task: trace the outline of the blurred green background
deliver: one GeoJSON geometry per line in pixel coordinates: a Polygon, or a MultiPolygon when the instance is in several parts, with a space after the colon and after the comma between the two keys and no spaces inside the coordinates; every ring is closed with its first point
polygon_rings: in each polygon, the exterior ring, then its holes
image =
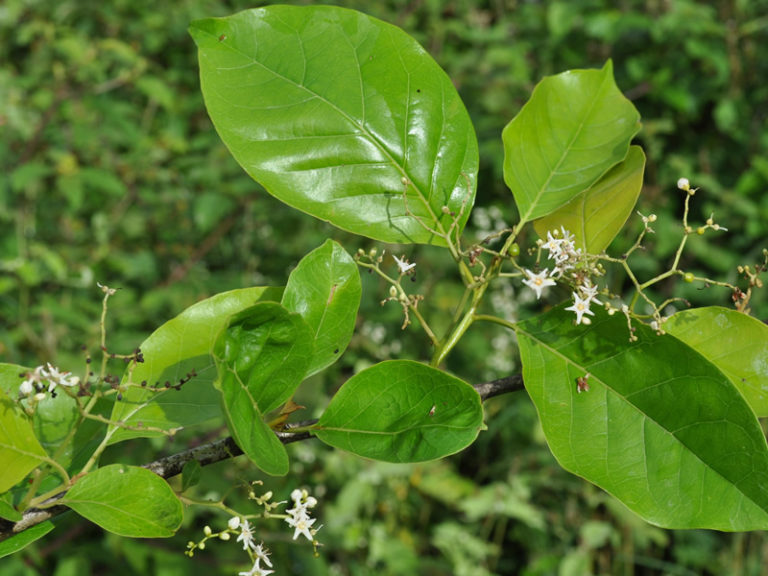
{"type": "MultiPolygon", "coordinates": [[[[224,290],[253,285],[282,285],[301,256],[331,236],[351,251],[375,246],[278,204],[245,175],[219,141],[206,114],[199,90],[196,48],[185,30],[193,18],[225,15],[264,3],[205,0],[150,2],[143,0],[4,0],[0,14],[0,361],[31,365],[50,360],[66,370],[82,366],[81,346],[97,347],[101,295],[96,281],[120,289],[110,305],[108,342],[112,350],[129,352],[159,325],[198,300],[224,290]]],[[[573,68],[598,67],[612,57],[617,83],[642,114],[643,129],[638,138],[649,159],[639,210],[659,216],[647,250],[631,260],[643,279],[665,269],[678,243],[682,198],[674,183],[683,175],[701,189],[694,199],[691,222],[703,222],[710,214],[730,232],[691,237],[682,268],[736,283],[736,265],[757,263],[768,239],[768,0],[575,1],[349,0],[336,4],[358,9],[400,26],[416,37],[452,77],[474,121],[481,149],[480,185],[468,233],[472,238],[514,223],[515,207],[502,179],[501,129],[518,111],[542,76],[573,68]]],[[[278,574],[633,575],[768,575],[768,539],[761,533],[729,535],[702,531],[664,531],[644,524],[606,494],[559,469],[542,438],[531,403],[523,392],[486,403],[488,429],[470,449],[442,462],[404,467],[371,463],[306,442],[288,449],[294,462],[288,479],[262,479],[284,500],[295,486],[306,486],[319,500],[321,556],[313,559],[311,546],[289,545],[290,531],[278,524],[264,524],[258,535],[273,552],[278,574]]],[[[223,527],[227,519],[190,510],[178,538],[136,542],[109,535],[71,516],[43,541],[0,563],[4,574],[187,574],[233,574],[246,569],[242,552],[233,543],[211,546],[191,560],[182,555],[187,540],[200,538],[203,524],[223,527]]],[[[339,364],[304,387],[300,400],[316,416],[335,387],[356,370],[386,357],[428,358],[428,345],[415,328],[401,332],[399,308],[378,306],[386,288],[366,274],[358,334],[339,364]]],[[[513,334],[485,327],[472,329],[448,363],[451,370],[473,383],[518,371],[513,334]]],[[[428,296],[423,308],[434,322],[450,311],[462,289],[448,259],[434,248],[385,247],[419,262],[416,289],[428,296]]],[[[241,458],[205,469],[202,496],[216,496],[261,477],[241,458]]],[[[123,446],[110,457],[141,461],[222,435],[219,428],[167,443],[145,441],[123,446]]],[[[512,320],[537,312],[530,295],[511,284],[495,286],[488,298],[496,311],[512,320]]],[[[697,305],[730,303],[726,290],[670,282],[659,287],[659,296],[682,295],[697,305]]],[[[751,302],[756,317],[768,321],[768,297],[759,290],[751,302]]],[[[619,254],[641,227],[636,218],[613,248],[619,254]]],[[[247,510],[243,489],[230,496],[247,510]]]]}

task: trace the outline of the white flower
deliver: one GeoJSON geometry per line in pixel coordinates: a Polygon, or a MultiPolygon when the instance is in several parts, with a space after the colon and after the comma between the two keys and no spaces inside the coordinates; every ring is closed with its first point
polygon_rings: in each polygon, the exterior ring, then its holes
{"type": "Polygon", "coordinates": [[[407,259],[404,257],[401,259],[393,255],[393,258],[396,262],[398,266],[401,275],[406,273],[415,268],[416,264],[414,263],[408,263],[407,259]]]}
{"type": "Polygon", "coordinates": [[[685,191],[689,191],[690,189],[690,183],[688,179],[686,178],[680,178],[677,182],[677,187],[682,190],[685,191]]]}
{"type": "Polygon", "coordinates": [[[19,388],[19,392],[21,396],[25,397],[33,394],[35,390],[32,378],[25,380],[21,383],[19,388]]]}
{"type": "Polygon", "coordinates": [[[239,517],[236,516],[231,518],[228,522],[228,527],[232,530],[236,530],[239,528],[240,524],[241,521],[239,517]]]}
{"type": "Polygon", "coordinates": [[[556,285],[556,282],[552,278],[548,277],[550,271],[546,269],[537,274],[525,268],[524,272],[528,278],[522,281],[523,283],[530,287],[536,293],[537,299],[540,299],[543,288],[556,285]]]}
{"type": "Polygon", "coordinates": [[[293,539],[296,540],[299,535],[304,535],[309,541],[314,541],[314,538],[310,530],[311,526],[315,523],[316,519],[307,517],[300,517],[296,518],[292,518],[286,519],[286,522],[295,529],[294,532],[293,539]]]}
{"type": "Polygon", "coordinates": [[[291,498],[294,503],[294,507],[286,511],[290,518],[285,518],[286,523],[294,529],[293,539],[296,540],[299,535],[303,535],[309,540],[314,542],[314,534],[320,528],[312,529],[312,526],[317,520],[311,517],[308,508],[312,508],[317,504],[317,500],[308,494],[306,490],[295,489],[291,494],[291,498]]]}
{"type": "Polygon", "coordinates": [[[560,253],[560,245],[562,241],[561,239],[553,237],[551,232],[547,231],[547,241],[541,246],[550,252],[549,258],[554,258],[556,254],[560,253]]]}
{"type": "Polygon", "coordinates": [[[258,560],[263,561],[268,567],[272,568],[272,563],[269,559],[267,550],[263,547],[263,543],[261,543],[254,548],[254,554],[258,560]]]}
{"type": "Polygon", "coordinates": [[[574,304],[570,307],[569,307],[564,310],[574,311],[577,316],[576,323],[579,324],[583,323],[588,324],[588,319],[583,319],[583,315],[586,314],[594,316],[594,313],[589,309],[590,302],[588,298],[582,299],[576,292],[572,293],[574,300],[574,304]]]}
{"type": "MultiPolygon", "coordinates": [[[[70,375],[70,372],[62,372],[57,368],[48,363],[47,364],[47,370],[43,370],[43,374],[53,383],[64,386],[69,387],[75,386],[79,384],[79,378],[70,375]]],[[[52,391],[54,386],[50,386],[52,391]]]]}
{"type": "Polygon", "coordinates": [[[241,532],[237,539],[238,542],[243,541],[243,550],[247,550],[249,547],[255,550],[256,546],[253,540],[253,532],[251,526],[247,520],[242,520],[240,527],[241,532]]]}
{"type": "Polygon", "coordinates": [[[239,572],[237,576],[266,576],[275,572],[272,570],[267,570],[260,567],[260,560],[261,559],[257,558],[251,570],[243,572],[239,572]]]}
{"type": "Polygon", "coordinates": [[[595,304],[602,305],[602,302],[597,299],[598,287],[591,284],[591,281],[588,279],[584,279],[583,284],[579,286],[579,288],[588,303],[594,302],[595,304]]]}

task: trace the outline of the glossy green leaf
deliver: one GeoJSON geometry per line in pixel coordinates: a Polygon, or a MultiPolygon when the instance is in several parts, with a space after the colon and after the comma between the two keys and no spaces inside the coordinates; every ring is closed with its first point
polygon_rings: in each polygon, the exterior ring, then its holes
{"type": "Polygon", "coordinates": [[[413,361],[397,360],[379,363],[353,376],[340,388],[319,420],[315,433],[321,441],[364,457],[398,463],[433,460],[455,453],[473,442],[484,425],[480,397],[471,385],[440,370],[413,361]]]}
{"type": "Polygon", "coordinates": [[[221,293],[195,304],[159,328],[140,346],[146,362],[136,365],[131,377],[134,383],[146,382],[146,388],[132,387],[124,391],[122,401],[116,402],[111,419],[135,427],[130,430],[114,427],[108,431],[110,444],[135,437],[152,437],[160,434],[142,428],[150,426],[163,429],[193,426],[214,418],[221,417],[220,396],[213,386],[217,376],[214,362],[210,352],[218,335],[231,316],[262,300],[278,300],[283,296],[280,288],[254,287],[221,293]],[[178,390],[172,387],[164,390],[167,381],[168,386],[176,385],[191,374],[195,375],[178,390]]]}
{"type": "Polygon", "coordinates": [[[316,373],[335,362],[347,347],[353,333],[362,291],[360,277],[357,265],[352,258],[338,243],[328,240],[323,245],[304,257],[290,275],[281,304],[286,308],[301,315],[314,332],[314,352],[306,376],[316,373]]]}
{"type": "Polygon", "coordinates": [[[103,467],[80,478],[59,502],[106,530],[125,537],[142,538],[172,537],[181,524],[183,512],[181,503],[169,485],[163,478],[144,468],[117,464],[103,467]]]}
{"type": "Polygon", "coordinates": [[[52,531],[55,527],[54,521],[49,520],[31,527],[19,533],[15,534],[9,538],[0,542],[0,558],[13,554],[23,549],[30,544],[40,539],[52,531]]]}
{"type": "Polygon", "coordinates": [[[696,350],[721,370],[739,390],[755,412],[758,417],[768,417],[768,327],[762,322],[752,317],[734,310],[721,307],[707,307],[678,312],[668,319],[664,326],[664,330],[696,350]]]}
{"type": "Polygon", "coordinates": [[[217,386],[221,389],[224,408],[229,428],[236,443],[255,464],[268,474],[283,475],[287,473],[289,464],[285,448],[272,430],[263,419],[264,415],[278,407],[290,398],[305,375],[313,354],[313,331],[299,314],[292,313],[273,301],[258,304],[232,317],[227,327],[218,338],[214,349],[219,375],[217,386]]]}
{"type": "Polygon", "coordinates": [[[520,215],[521,222],[531,221],[556,211],[593,185],[611,168],[626,157],[631,138],[639,131],[639,115],[632,103],[623,96],[616,86],[612,72],[612,65],[609,60],[601,70],[573,70],[546,78],[537,85],[530,99],[518,114],[504,129],[502,137],[505,151],[504,167],[504,179],[514,196],[520,215]]]}
{"type": "MultiPolygon", "coordinates": [[[[46,457],[46,453],[34,434],[31,421],[19,406],[17,401],[0,389],[0,460],[3,464],[0,468],[0,493],[5,492],[23,479],[30,472],[43,462],[46,457]]],[[[18,371],[19,367],[13,366],[16,368],[15,379],[19,380],[18,371]]]]}
{"type": "Polygon", "coordinates": [[[281,476],[287,474],[289,467],[288,455],[282,443],[273,431],[263,419],[263,415],[248,388],[233,372],[229,371],[222,377],[220,384],[225,415],[229,429],[235,442],[255,465],[268,474],[276,476],[281,476]]]}
{"type": "Polygon", "coordinates": [[[263,415],[276,409],[291,397],[305,375],[313,355],[313,331],[299,314],[292,313],[276,302],[264,302],[255,305],[232,317],[227,327],[218,338],[214,348],[214,353],[221,383],[234,380],[247,389],[248,397],[258,405],[259,410],[263,415]]]}
{"type": "Polygon", "coordinates": [[[534,221],[534,227],[540,237],[546,239],[547,231],[563,228],[573,233],[576,247],[587,253],[598,254],[606,249],[622,228],[632,212],[642,187],[645,162],[645,155],[639,146],[631,146],[625,160],[611,168],[607,173],[590,188],[553,213],[534,221]]]}
{"type": "Polygon", "coordinates": [[[417,42],[398,28],[358,12],[331,6],[269,6],[222,18],[193,21],[189,30],[199,49],[201,86],[207,109],[222,140],[249,175],[281,201],[343,229],[378,240],[405,243],[445,243],[431,229],[445,235],[455,218],[441,210],[446,205],[456,216],[462,229],[474,201],[479,148],[471,121],[450,79],[417,42]]]}
{"type": "Polygon", "coordinates": [[[573,325],[573,314],[561,306],[543,315],[516,325],[526,389],[535,403],[550,449],[563,467],[603,488],[649,522],[668,528],[705,528],[723,530],[768,529],[768,448],[759,424],[748,404],[726,376],[697,352],[672,336],[660,336],[646,326],[636,325],[638,342],[628,343],[626,321],[621,315],[610,316],[597,309],[591,326],[573,325]],[[589,391],[578,393],[577,379],[588,374],[589,391]]]}

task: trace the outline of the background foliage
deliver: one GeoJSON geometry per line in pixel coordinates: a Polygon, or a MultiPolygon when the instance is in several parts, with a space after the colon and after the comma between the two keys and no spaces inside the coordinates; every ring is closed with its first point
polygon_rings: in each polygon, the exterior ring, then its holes
{"type": "MultiPolygon", "coordinates": [[[[109,307],[109,348],[129,352],[157,326],[200,299],[219,291],[253,285],[283,285],[299,258],[331,236],[350,250],[374,246],[286,208],[260,190],[239,168],[213,132],[200,95],[196,51],[186,27],[195,18],[230,14],[258,3],[181,0],[175,2],[8,0],[0,7],[0,276],[0,360],[32,365],[51,360],[67,370],[82,366],[82,346],[96,346],[100,300],[95,281],[121,288],[109,307]]],[[[730,231],[725,242],[709,235],[692,238],[683,269],[735,281],[735,265],[755,262],[765,244],[768,215],[768,60],[768,4],[767,0],[574,2],[392,0],[373,3],[352,0],[340,3],[401,26],[420,41],[455,81],[478,131],[481,164],[477,201],[468,232],[480,235],[514,222],[514,205],[503,182],[501,132],[543,76],[571,68],[598,67],[612,57],[617,83],[642,114],[643,129],[637,138],[647,154],[646,178],[638,209],[659,214],[657,242],[633,268],[651,276],[676,247],[682,195],[673,186],[681,175],[702,188],[695,198],[694,216],[703,221],[712,212],[730,231]]],[[[518,394],[486,403],[488,429],[470,449],[444,462],[413,465],[371,463],[327,450],[314,441],[290,447],[298,461],[287,480],[268,480],[268,486],[284,499],[297,482],[310,487],[320,500],[322,558],[312,559],[311,548],[283,545],[291,534],[265,526],[264,538],[279,563],[301,574],[767,574],[768,539],[759,533],[665,532],[640,522],[607,495],[559,469],[544,444],[530,399],[518,394]]],[[[236,574],[241,558],[231,546],[212,547],[190,560],[182,554],[186,541],[223,519],[187,513],[188,532],[172,540],[128,541],[76,521],[19,555],[3,561],[4,574],[134,573],[183,574],[204,564],[211,573],[236,574]]],[[[417,332],[401,332],[399,307],[379,307],[384,288],[364,274],[362,313],[350,350],[304,400],[321,407],[327,394],[354,372],[386,357],[423,358],[429,349],[417,332]]],[[[512,373],[520,366],[511,353],[511,333],[476,328],[451,358],[449,368],[472,383],[512,373]]],[[[418,285],[435,317],[450,309],[461,287],[438,251],[421,246],[408,256],[419,261],[418,285]]],[[[258,478],[238,460],[202,471],[219,493],[258,478]]],[[[526,317],[538,308],[509,285],[490,294],[495,307],[509,318],[526,317]]],[[[222,430],[211,430],[209,437],[145,442],[134,447],[136,463],[146,462],[149,453],[218,437],[222,430]]],[[[727,292],[674,285],[696,304],[729,304],[727,292]]],[[[759,291],[753,299],[754,315],[768,320],[768,298],[759,291]]],[[[618,238],[612,249],[619,253],[629,240],[618,238]]]]}

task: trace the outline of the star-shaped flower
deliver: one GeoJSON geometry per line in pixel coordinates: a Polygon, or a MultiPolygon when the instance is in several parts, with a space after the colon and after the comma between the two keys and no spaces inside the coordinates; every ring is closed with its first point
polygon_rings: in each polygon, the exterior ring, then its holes
{"type": "Polygon", "coordinates": [[[415,267],[417,263],[409,263],[405,257],[401,259],[393,255],[393,258],[397,264],[401,275],[407,273],[415,267]]]}
{"type": "Polygon", "coordinates": [[[534,273],[526,268],[524,271],[528,278],[522,281],[523,283],[530,287],[536,293],[537,299],[540,299],[543,288],[556,285],[556,283],[553,279],[549,277],[549,270],[545,269],[538,273],[534,273]]]}
{"type": "Polygon", "coordinates": [[[565,310],[574,311],[577,316],[576,323],[579,324],[583,323],[588,324],[589,320],[582,317],[586,314],[594,316],[594,313],[589,309],[590,301],[588,297],[583,299],[576,293],[572,293],[574,299],[574,303],[571,307],[565,308],[565,310]]]}

